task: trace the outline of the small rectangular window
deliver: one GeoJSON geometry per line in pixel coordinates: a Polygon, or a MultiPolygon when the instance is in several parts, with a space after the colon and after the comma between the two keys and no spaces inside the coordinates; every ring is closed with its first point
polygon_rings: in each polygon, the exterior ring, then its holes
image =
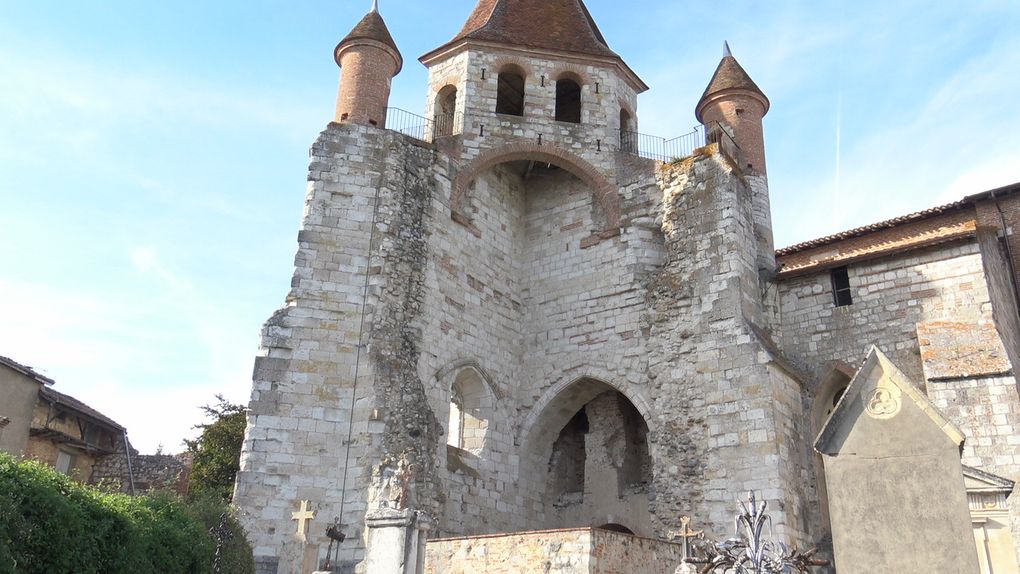
{"type": "Polygon", "coordinates": [[[834,304],[838,307],[847,306],[853,303],[849,279],[848,269],[846,266],[837,268],[831,270],[830,274],[833,292],[834,304]]]}
{"type": "Polygon", "coordinates": [[[65,475],[70,474],[74,466],[75,456],[64,451],[58,451],[55,467],[57,471],[65,475]]]}

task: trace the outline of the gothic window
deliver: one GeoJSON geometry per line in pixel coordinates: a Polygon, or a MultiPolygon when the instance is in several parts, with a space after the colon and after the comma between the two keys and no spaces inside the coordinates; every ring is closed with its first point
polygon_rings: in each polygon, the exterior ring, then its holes
{"type": "Polygon", "coordinates": [[[555,120],[563,122],[577,123],[581,123],[581,86],[575,81],[568,78],[561,78],[556,83],[556,97],[555,120]]]}
{"type": "Polygon", "coordinates": [[[435,120],[434,133],[435,137],[448,136],[454,134],[454,122],[457,104],[457,88],[451,85],[447,85],[438,92],[434,110],[434,122],[435,120]]]}
{"type": "Polygon", "coordinates": [[[488,435],[493,404],[485,382],[475,369],[465,368],[459,372],[452,385],[447,440],[448,445],[479,455],[484,449],[488,435]]]}
{"type": "Polygon", "coordinates": [[[847,306],[853,303],[848,271],[847,267],[843,266],[831,270],[830,275],[833,292],[834,304],[838,307],[847,306]]]}
{"type": "Polygon", "coordinates": [[[525,84],[525,77],[523,71],[516,67],[511,66],[506,68],[498,74],[497,83],[497,90],[496,113],[509,115],[524,116],[525,84]]]}

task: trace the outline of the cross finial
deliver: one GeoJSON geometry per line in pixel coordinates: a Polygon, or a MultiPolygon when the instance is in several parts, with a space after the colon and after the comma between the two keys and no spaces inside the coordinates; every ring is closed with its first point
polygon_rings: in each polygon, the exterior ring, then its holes
{"type": "Polygon", "coordinates": [[[373,4],[371,9],[371,13],[372,12],[378,13],[378,0],[373,0],[373,4]]]}
{"type": "Polygon", "coordinates": [[[308,522],[315,518],[315,511],[310,508],[310,501],[306,500],[302,500],[300,503],[300,508],[298,512],[292,512],[292,520],[298,520],[297,531],[297,535],[304,537],[307,531],[308,526],[308,522]]]}
{"type": "Polygon", "coordinates": [[[680,516],[680,529],[669,533],[673,539],[680,538],[682,543],[682,557],[685,559],[690,557],[691,545],[691,540],[703,537],[704,531],[696,531],[691,528],[691,518],[688,516],[680,516]]]}
{"type": "Polygon", "coordinates": [[[724,41],[724,57],[732,57],[732,54],[728,41],[724,41]]]}

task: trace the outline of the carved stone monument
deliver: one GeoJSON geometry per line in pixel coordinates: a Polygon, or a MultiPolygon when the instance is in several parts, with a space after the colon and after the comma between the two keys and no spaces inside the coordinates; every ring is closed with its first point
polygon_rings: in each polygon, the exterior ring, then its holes
{"type": "Polygon", "coordinates": [[[960,455],[965,436],[874,346],[817,438],[815,449],[823,456],[836,567],[840,574],[868,574],[893,571],[898,574],[978,574],[979,568],[971,530],[960,455]]]}

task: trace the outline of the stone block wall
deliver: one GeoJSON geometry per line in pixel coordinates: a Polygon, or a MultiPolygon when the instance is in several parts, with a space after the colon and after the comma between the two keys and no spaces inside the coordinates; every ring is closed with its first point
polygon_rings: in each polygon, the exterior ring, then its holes
{"type": "Polygon", "coordinates": [[[779,331],[783,349],[819,379],[831,361],[841,361],[856,367],[872,344],[877,345],[917,385],[924,380],[915,329],[918,323],[940,320],[976,323],[991,322],[993,318],[988,288],[983,272],[981,252],[976,241],[970,238],[848,265],[853,302],[850,306],[835,307],[830,274],[827,269],[778,282],[779,312],[779,331]]]}
{"type": "MultiPolygon", "coordinates": [[[[570,150],[601,170],[608,171],[613,168],[615,151],[621,150],[620,131],[620,110],[625,107],[633,117],[637,109],[637,93],[612,64],[593,61],[589,58],[574,60],[561,58],[553,59],[524,51],[488,48],[484,51],[469,48],[455,56],[430,64],[430,82],[426,116],[432,119],[436,114],[437,95],[446,85],[456,85],[458,90],[457,115],[458,124],[453,133],[463,133],[463,149],[465,158],[470,159],[485,151],[509,143],[528,141],[570,150]],[[525,72],[525,107],[523,116],[495,114],[498,72],[507,65],[517,66],[525,72]],[[582,107],[580,124],[555,121],[556,81],[564,72],[580,78],[582,107]]],[[[636,116],[631,129],[637,131],[636,116]]]]}
{"type": "Polygon", "coordinates": [[[428,543],[425,573],[430,574],[464,574],[478,572],[489,574],[557,573],[564,574],[672,574],[681,561],[681,547],[676,544],[597,529],[557,530],[477,537],[433,540],[428,543]]]}
{"type": "Polygon", "coordinates": [[[128,493],[132,492],[132,479],[134,484],[134,492],[139,494],[150,491],[169,491],[184,495],[188,493],[188,481],[192,464],[192,460],[189,454],[171,455],[140,455],[132,449],[129,467],[127,455],[118,453],[101,457],[93,467],[91,482],[112,487],[121,492],[128,493]]]}

